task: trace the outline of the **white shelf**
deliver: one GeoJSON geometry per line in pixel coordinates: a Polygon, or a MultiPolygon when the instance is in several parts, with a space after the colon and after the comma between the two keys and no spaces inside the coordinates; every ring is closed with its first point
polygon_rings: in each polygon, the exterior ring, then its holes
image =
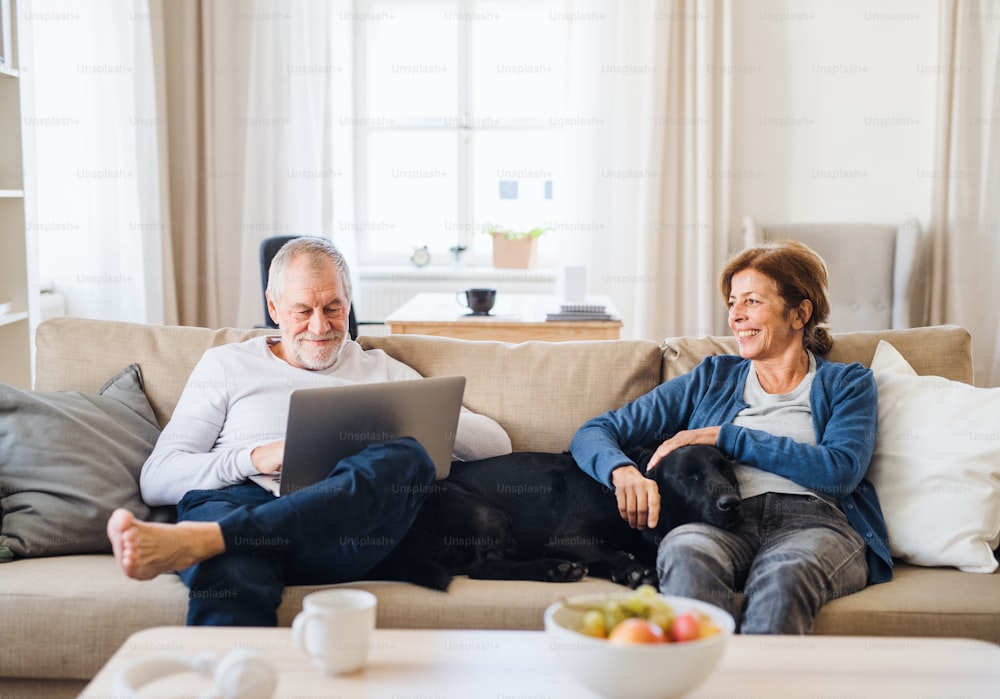
{"type": "MultiPolygon", "coordinates": [[[[0,316],[0,381],[21,388],[32,388],[33,335],[40,311],[35,234],[26,225],[26,212],[24,170],[24,138],[22,116],[22,91],[26,88],[17,69],[0,65],[0,151],[3,155],[0,161],[0,300],[10,303],[13,310],[0,316]]],[[[30,5],[22,0],[16,7],[25,11],[11,11],[14,38],[12,45],[16,46],[17,20],[30,14],[30,5]]],[[[14,55],[14,66],[18,63],[14,55]]]]}
{"type": "Polygon", "coordinates": [[[9,314],[0,315],[0,326],[4,326],[26,320],[30,317],[28,312],[14,312],[9,314]]]}

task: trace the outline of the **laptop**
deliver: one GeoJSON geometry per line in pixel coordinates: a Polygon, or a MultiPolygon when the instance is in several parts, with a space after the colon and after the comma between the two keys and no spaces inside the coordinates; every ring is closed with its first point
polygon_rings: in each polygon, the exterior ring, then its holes
{"type": "Polygon", "coordinates": [[[291,395],[282,470],[277,474],[258,474],[250,477],[254,482],[278,496],[294,492],[324,479],[338,461],[358,453],[369,446],[405,436],[413,437],[426,449],[435,466],[437,479],[445,478],[449,474],[466,380],[464,375],[294,390],[291,395]]]}

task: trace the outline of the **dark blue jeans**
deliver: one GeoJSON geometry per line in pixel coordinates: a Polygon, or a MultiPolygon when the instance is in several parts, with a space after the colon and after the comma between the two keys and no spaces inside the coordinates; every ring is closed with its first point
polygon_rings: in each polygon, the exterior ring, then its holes
{"type": "Polygon", "coordinates": [[[189,590],[188,625],[274,626],[285,585],[330,584],[360,579],[393,549],[410,527],[435,477],[434,465],[421,445],[409,437],[371,447],[334,465],[328,477],[315,485],[277,498],[254,483],[246,483],[219,490],[190,491],[178,504],[178,520],[219,522],[227,550],[179,573],[189,590]]]}

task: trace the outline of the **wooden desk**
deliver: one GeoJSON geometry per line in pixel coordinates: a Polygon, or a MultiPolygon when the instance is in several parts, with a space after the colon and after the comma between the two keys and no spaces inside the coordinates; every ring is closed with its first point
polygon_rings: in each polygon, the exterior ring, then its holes
{"type": "MultiPolygon", "coordinates": [[[[622,320],[602,321],[545,321],[546,313],[559,310],[560,299],[556,296],[498,293],[495,306],[489,315],[473,315],[456,301],[455,293],[419,293],[384,320],[392,334],[417,334],[442,336],[471,340],[493,340],[517,343],[530,340],[554,341],[619,339],[622,320]]],[[[607,297],[594,297],[593,301],[605,304],[611,314],[617,317],[617,312],[607,297]]]]}
{"type": "MultiPolygon", "coordinates": [[[[129,638],[83,691],[79,699],[105,699],[113,696],[113,678],[129,662],[148,657],[186,657],[205,652],[220,654],[235,649],[260,653],[270,660],[279,674],[276,699],[312,697],[389,698],[424,696],[455,697],[544,697],[572,699],[595,698],[558,664],[546,633],[539,631],[415,630],[377,629],[371,642],[368,665],[356,675],[329,677],[314,668],[306,655],[293,644],[289,628],[161,627],[140,631],[129,638]]],[[[852,637],[840,636],[733,636],[714,674],[688,695],[690,699],[728,697],[766,697],[770,699],[813,697],[890,697],[894,699],[941,697],[995,698],[1000,676],[1000,647],[985,642],[952,638],[852,637]]],[[[143,695],[151,697],[195,696],[212,689],[212,682],[191,672],[155,681],[143,695]]]]}

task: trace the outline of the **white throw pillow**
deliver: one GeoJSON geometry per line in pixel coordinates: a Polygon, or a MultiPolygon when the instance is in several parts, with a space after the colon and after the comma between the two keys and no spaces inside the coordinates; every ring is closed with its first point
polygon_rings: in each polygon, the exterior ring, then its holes
{"type": "Polygon", "coordinates": [[[913,564],[925,566],[953,566],[967,572],[992,573],[999,567],[993,551],[1000,542],[1000,389],[984,389],[939,377],[919,376],[892,345],[882,340],[876,350],[871,367],[878,385],[878,436],[868,477],[875,485],[886,521],[893,556],[913,564]]]}

